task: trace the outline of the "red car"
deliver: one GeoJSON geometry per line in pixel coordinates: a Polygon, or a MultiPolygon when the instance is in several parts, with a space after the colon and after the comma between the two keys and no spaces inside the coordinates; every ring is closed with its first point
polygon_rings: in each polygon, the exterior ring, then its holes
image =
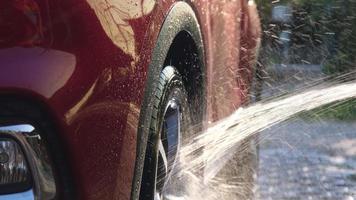
{"type": "Polygon", "coordinates": [[[155,0],[0,0],[0,199],[42,200],[59,199],[106,200],[119,199],[162,199],[162,183],[155,177],[166,177],[177,153],[177,149],[188,127],[195,127],[194,131],[203,130],[210,123],[227,116],[248,99],[248,92],[253,74],[253,67],[260,38],[260,25],[256,7],[253,0],[195,0],[189,1],[155,0]]]}

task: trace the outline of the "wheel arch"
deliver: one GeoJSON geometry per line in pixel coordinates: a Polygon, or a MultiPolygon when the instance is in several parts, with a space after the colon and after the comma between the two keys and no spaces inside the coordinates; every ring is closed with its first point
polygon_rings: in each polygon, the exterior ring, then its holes
{"type": "MultiPolygon", "coordinates": [[[[150,120],[147,116],[151,116],[152,112],[152,97],[153,91],[159,79],[160,72],[165,65],[173,64],[179,64],[177,59],[173,56],[173,52],[180,51],[184,52],[184,48],[193,49],[194,57],[190,56],[192,60],[189,61],[194,63],[193,67],[188,67],[187,62],[177,66],[179,73],[188,77],[184,81],[188,91],[188,95],[193,95],[195,100],[203,101],[204,103],[200,102],[198,110],[194,110],[197,116],[193,116],[199,120],[203,120],[206,108],[206,100],[205,77],[206,73],[205,64],[205,55],[202,35],[199,23],[193,8],[187,2],[179,1],[173,5],[163,23],[154,48],[152,54],[150,63],[148,69],[143,102],[141,106],[137,139],[137,148],[135,168],[135,173],[133,179],[132,185],[131,200],[138,200],[140,195],[141,179],[143,172],[146,148],[149,134],[150,120]],[[193,44],[185,43],[188,41],[195,43],[193,44]]],[[[186,55],[193,53],[188,51],[186,55]]]]}

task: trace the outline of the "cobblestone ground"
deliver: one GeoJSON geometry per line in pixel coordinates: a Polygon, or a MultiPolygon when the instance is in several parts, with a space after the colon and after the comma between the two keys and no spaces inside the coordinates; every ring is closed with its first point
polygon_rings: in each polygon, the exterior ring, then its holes
{"type": "Polygon", "coordinates": [[[318,121],[308,122],[301,119],[295,119],[287,123],[281,124],[277,127],[273,127],[261,133],[262,141],[260,145],[260,150],[259,173],[257,180],[257,199],[264,200],[272,199],[274,200],[319,199],[342,200],[351,200],[356,199],[356,122],[343,122],[330,120],[326,121],[318,121]]]}

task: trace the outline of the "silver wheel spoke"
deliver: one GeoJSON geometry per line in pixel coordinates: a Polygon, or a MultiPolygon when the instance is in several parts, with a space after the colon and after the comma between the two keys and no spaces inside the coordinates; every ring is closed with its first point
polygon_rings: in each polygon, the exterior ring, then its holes
{"type": "Polygon", "coordinates": [[[167,175],[168,171],[168,164],[167,157],[163,144],[161,139],[160,138],[158,146],[159,150],[159,153],[163,161],[163,164],[165,168],[165,172],[167,175]]]}
{"type": "Polygon", "coordinates": [[[158,166],[157,171],[155,191],[154,196],[154,200],[159,200],[166,199],[164,190],[166,183],[168,177],[169,179],[169,174],[171,169],[174,165],[174,161],[177,153],[177,146],[179,145],[180,131],[180,110],[178,105],[175,99],[169,101],[164,114],[163,122],[161,130],[160,138],[158,141],[158,166]]]}
{"type": "Polygon", "coordinates": [[[161,200],[160,194],[157,192],[156,191],[154,198],[154,200],[161,200]]]}

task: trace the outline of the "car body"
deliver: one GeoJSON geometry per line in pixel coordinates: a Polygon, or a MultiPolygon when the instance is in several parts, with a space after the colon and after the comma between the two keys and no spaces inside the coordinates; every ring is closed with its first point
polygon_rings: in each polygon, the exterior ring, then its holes
{"type": "MultiPolygon", "coordinates": [[[[27,116],[31,116],[32,108],[40,111],[41,119],[51,124],[51,134],[57,135],[49,143],[49,150],[54,143],[55,149],[50,151],[55,161],[60,153],[63,161],[61,166],[55,166],[61,162],[54,161],[54,170],[60,179],[57,191],[59,198],[66,199],[70,196],[76,199],[94,200],[125,199],[135,198],[135,193],[139,188],[136,183],[140,169],[142,153],[140,149],[145,137],[139,134],[143,112],[148,112],[147,87],[153,63],[162,54],[155,52],[158,47],[171,46],[170,42],[160,40],[166,27],[175,26],[186,19],[174,18],[167,20],[177,6],[185,7],[189,6],[194,13],[197,23],[193,25],[202,41],[195,41],[199,49],[198,56],[204,92],[198,95],[203,106],[202,116],[203,128],[228,115],[248,100],[248,92],[253,74],[253,67],[260,38],[260,26],[256,7],[252,1],[202,0],[179,2],[172,0],[54,0],[1,0],[0,17],[0,98],[16,107],[25,108],[22,113],[27,116]],[[64,192],[70,193],[67,197],[64,192]]],[[[19,121],[34,124],[41,124],[41,121],[33,122],[31,117],[19,117],[19,121]]],[[[19,123],[15,116],[13,120],[4,120],[8,123],[19,123]]]]}

